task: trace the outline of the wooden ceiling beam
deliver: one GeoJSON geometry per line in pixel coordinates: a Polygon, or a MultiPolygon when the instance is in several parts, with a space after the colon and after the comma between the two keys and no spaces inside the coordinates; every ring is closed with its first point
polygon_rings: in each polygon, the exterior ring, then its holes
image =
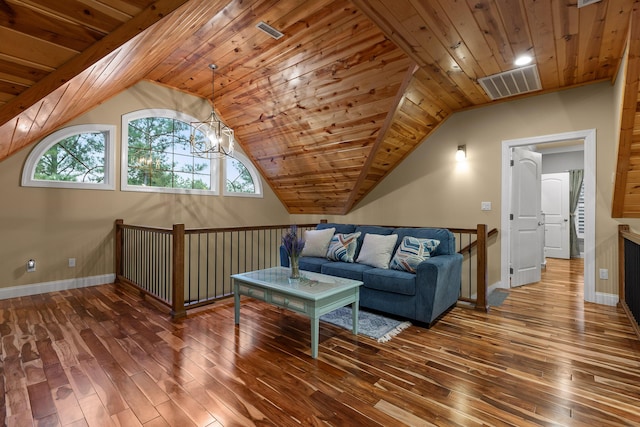
{"type": "Polygon", "coordinates": [[[388,130],[392,123],[396,112],[400,107],[406,91],[413,78],[413,74],[417,71],[418,65],[414,63],[409,66],[406,72],[404,79],[399,88],[392,107],[389,111],[380,131],[377,136],[376,140],[371,149],[357,181],[354,186],[354,190],[350,194],[342,214],[348,213],[359,200],[359,194],[374,160],[379,148],[383,142],[388,130]]]}
{"type": "Polygon", "coordinates": [[[636,115],[639,96],[638,92],[640,71],[640,8],[636,7],[631,13],[627,49],[627,63],[626,68],[619,144],[612,204],[612,218],[624,218],[625,192],[630,164],[629,160],[634,129],[638,125],[636,121],[636,115]]]}
{"type": "Polygon", "coordinates": [[[10,120],[85,70],[137,35],[143,30],[149,27],[185,3],[188,0],[159,0],[139,14],[87,49],[41,80],[36,84],[9,103],[0,111],[0,126],[10,120]]]}

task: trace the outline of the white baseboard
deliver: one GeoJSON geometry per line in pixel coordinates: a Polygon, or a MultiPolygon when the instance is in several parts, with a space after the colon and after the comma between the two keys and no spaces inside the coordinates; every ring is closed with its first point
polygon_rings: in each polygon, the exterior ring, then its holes
{"type": "Polygon", "coordinates": [[[93,286],[110,283],[114,283],[115,279],[115,274],[107,274],[103,275],[77,278],[55,281],[47,282],[4,288],[0,288],[0,299],[6,299],[39,294],[64,290],[88,287],[93,286]]]}
{"type": "MultiPolygon", "coordinates": [[[[498,288],[502,288],[509,289],[506,287],[504,287],[500,281],[498,281],[488,287],[486,296],[490,295],[492,291],[498,288]]],[[[470,296],[470,299],[477,299],[477,293],[475,293],[470,296]]]]}
{"type": "Polygon", "coordinates": [[[616,306],[619,301],[619,296],[616,294],[612,294],[606,293],[596,292],[596,298],[595,303],[600,304],[611,306],[616,306]]]}
{"type": "MultiPolygon", "coordinates": [[[[605,305],[610,306],[616,306],[619,301],[619,297],[617,294],[613,294],[598,292],[596,292],[596,298],[593,302],[597,304],[605,305]]],[[[503,282],[497,282],[491,285],[490,285],[487,291],[487,297],[490,293],[496,289],[509,289],[509,287],[501,283],[503,282]]],[[[477,294],[471,295],[471,299],[477,299],[477,294]]]]}

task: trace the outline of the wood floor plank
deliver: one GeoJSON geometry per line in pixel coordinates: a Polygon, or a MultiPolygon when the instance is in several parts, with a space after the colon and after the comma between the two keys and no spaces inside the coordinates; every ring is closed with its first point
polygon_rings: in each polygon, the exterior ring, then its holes
{"type": "Polygon", "coordinates": [[[79,404],[82,409],[84,415],[87,423],[90,427],[97,426],[101,426],[108,427],[116,425],[110,417],[98,394],[93,394],[79,400],[79,404]]]}
{"type": "Polygon", "coordinates": [[[46,381],[27,386],[31,408],[34,419],[39,420],[44,418],[57,412],[51,393],[51,389],[46,381]]]}
{"type": "Polygon", "coordinates": [[[640,425],[640,342],[622,309],[584,302],[583,261],[549,260],[541,282],[509,290],[505,302],[487,313],[457,306],[430,329],[412,326],[385,344],[321,322],[318,359],[310,358],[310,323],[306,317],[243,296],[240,325],[235,326],[233,300],[223,300],[177,321],[137,294],[110,284],[0,301],[0,418],[8,425],[58,425],[231,426],[402,425],[477,426],[594,426],[640,425]]]}
{"type": "Polygon", "coordinates": [[[55,405],[60,422],[64,426],[72,424],[80,421],[84,421],[84,415],[76,397],[70,385],[58,387],[55,391],[52,391],[55,405]]]}

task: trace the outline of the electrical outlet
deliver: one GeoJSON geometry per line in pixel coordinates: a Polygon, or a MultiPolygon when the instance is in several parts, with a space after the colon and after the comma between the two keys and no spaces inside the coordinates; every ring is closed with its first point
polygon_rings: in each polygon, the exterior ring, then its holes
{"type": "Polygon", "coordinates": [[[608,280],[608,269],[601,268],[600,270],[599,268],[599,275],[600,279],[607,280],[608,280]]]}
{"type": "Polygon", "coordinates": [[[36,261],[33,259],[31,259],[27,261],[26,267],[26,271],[29,272],[35,272],[36,270],[36,261]]]}
{"type": "Polygon", "coordinates": [[[74,258],[69,258],[68,261],[68,267],[73,268],[76,266],[76,259],[74,258]]]}

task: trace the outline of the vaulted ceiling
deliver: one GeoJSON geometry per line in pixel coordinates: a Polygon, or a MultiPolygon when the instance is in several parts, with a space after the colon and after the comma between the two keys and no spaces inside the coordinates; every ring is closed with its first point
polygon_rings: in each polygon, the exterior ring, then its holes
{"type": "Polygon", "coordinates": [[[215,107],[221,117],[236,131],[236,139],[290,213],[342,214],[349,211],[453,112],[492,103],[477,79],[513,69],[516,56],[531,53],[543,88],[526,96],[615,78],[630,39],[623,117],[613,210],[615,216],[640,216],[640,155],[640,120],[636,119],[640,51],[639,4],[631,0],[605,0],[579,8],[570,0],[390,0],[132,0],[0,0],[0,161],[141,80],[148,80],[205,98],[211,98],[211,63],[216,63],[215,107]],[[278,41],[255,28],[261,20],[285,34],[278,41]]]}

